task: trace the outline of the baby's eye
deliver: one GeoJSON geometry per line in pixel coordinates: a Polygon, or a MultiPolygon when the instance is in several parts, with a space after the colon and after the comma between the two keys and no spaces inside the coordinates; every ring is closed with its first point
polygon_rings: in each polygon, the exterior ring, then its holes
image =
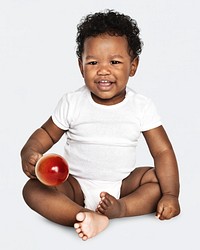
{"type": "Polygon", "coordinates": [[[90,65],[96,65],[97,63],[97,61],[91,61],[86,64],[90,65]]]}
{"type": "Polygon", "coordinates": [[[112,60],[111,63],[112,64],[120,64],[121,62],[116,60],[112,60]]]}

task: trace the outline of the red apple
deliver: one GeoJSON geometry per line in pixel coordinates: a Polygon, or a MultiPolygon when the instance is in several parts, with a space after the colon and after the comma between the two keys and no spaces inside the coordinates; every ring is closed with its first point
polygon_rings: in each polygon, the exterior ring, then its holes
{"type": "Polygon", "coordinates": [[[68,178],[69,174],[69,169],[67,161],[61,156],[57,154],[46,154],[39,159],[35,167],[35,169],[36,177],[37,177],[39,181],[48,186],[56,186],[62,183],[68,178]]]}

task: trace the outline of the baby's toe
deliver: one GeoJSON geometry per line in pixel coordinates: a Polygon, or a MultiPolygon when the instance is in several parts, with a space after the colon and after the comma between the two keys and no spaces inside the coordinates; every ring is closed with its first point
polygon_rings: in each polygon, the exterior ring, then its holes
{"type": "Polygon", "coordinates": [[[96,210],[98,212],[102,214],[104,214],[104,213],[106,209],[104,208],[100,205],[99,204],[96,210]]]}
{"type": "Polygon", "coordinates": [[[82,229],[81,231],[81,228],[77,228],[76,231],[78,234],[81,233],[82,229]]]}

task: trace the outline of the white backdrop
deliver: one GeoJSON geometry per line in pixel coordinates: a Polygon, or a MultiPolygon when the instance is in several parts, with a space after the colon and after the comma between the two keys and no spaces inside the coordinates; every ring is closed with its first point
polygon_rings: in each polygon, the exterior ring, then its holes
{"type": "MultiPolygon", "coordinates": [[[[200,81],[199,72],[200,32],[199,25],[200,21],[199,12],[200,5],[198,0],[151,0],[108,1],[76,0],[70,1],[64,0],[0,0],[0,112],[1,116],[0,133],[1,168],[0,179],[0,249],[7,250],[19,249],[24,250],[57,249],[71,247],[85,249],[99,249],[111,247],[118,249],[127,246],[137,249],[190,249],[195,250],[200,248],[198,229],[200,220],[198,216],[200,208],[199,193],[200,188],[198,162],[200,127],[198,85],[200,81]],[[83,81],[79,72],[75,50],[76,27],[83,15],[110,8],[129,15],[136,19],[140,28],[144,46],[136,76],[130,80],[129,85],[137,91],[152,98],[157,106],[178,158],[181,181],[181,191],[180,200],[182,208],[181,215],[169,221],[160,222],[151,215],[113,220],[109,228],[97,237],[86,242],[82,242],[75,233],[73,229],[59,226],[44,219],[29,209],[22,200],[21,191],[23,186],[27,179],[21,169],[19,153],[21,148],[32,132],[48,119],[60,97],[66,92],[82,87],[83,81]]],[[[153,164],[143,140],[141,139],[138,149],[137,165],[153,164]]],[[[62,139],[51,151],[62,154],[63,144],[62,139]]]]}

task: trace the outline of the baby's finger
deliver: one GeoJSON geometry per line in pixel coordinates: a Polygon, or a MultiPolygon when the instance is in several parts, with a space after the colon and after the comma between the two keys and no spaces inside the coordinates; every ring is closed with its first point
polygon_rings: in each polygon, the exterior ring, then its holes
{"type": "Polygon", "coordinates": [[[163,212],[164,208],[163,206],[158,206],[157,211],[155,217],[159,219],[160,219],[163,212]]]}
{"type": "Polygon", "coordinates": [[[29,166],[25,166],[24,168],[24,172],[29,178],[34,179],[36,178],[35,171],[35,167],[30,165],[29,166]]]}
{"type": "Polygon", "coordinates": [[[171,218],[172,216],[172,208],[170,207],[164,207],[164,209],[160,217],[161,220],[167,220],[171,218]]]}
{"type": "Polygon", "coordinates": [[[36,153],[32,155],[31,156],[29,160],[29,164],[33,165],[34,166],[35,166],[37,162],[42,156],[41,154],[37,153],[36,153]]]}
{"type": "Polygon", "coordinates": [[[24,172],[28,177],[32,179],[36,179],[36,176],[33,174],[32,174],[29,172],[25,170],[24,172]]]}

